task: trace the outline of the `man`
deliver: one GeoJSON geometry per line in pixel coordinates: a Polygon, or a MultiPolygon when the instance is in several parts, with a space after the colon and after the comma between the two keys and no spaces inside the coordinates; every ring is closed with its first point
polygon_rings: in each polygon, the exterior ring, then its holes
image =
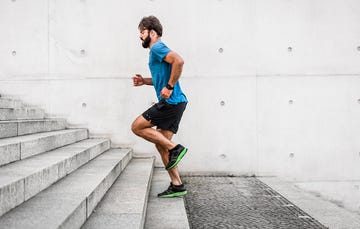
{"type": "Polygon", "coordinates": [[[169,174],[171,180],[170,185],[167,190],[158,194],[158,197],[173,197],[186,195],[187,191],[180,178],[177,166],[187,151],[187,148],[171,141],[173,135],[177,133],[178,127],[183,113],[186,107],[188,101],[180,86],[178,81],[181,74],[184,61],[178,54],[171,50],[161,41],[162,31],[162,26],[159,20],[153,16],[149,16],[142,19],[139,24],[140,38],[142,41],[142,47],[150,49],[149,58],[149,66],[152,78],[144,78],[138,73],[132,78],[134,86],[153,85],[159,102],[155,104],[147,110],[134,121],[132,125],[132,131],[137,135],[155,144],[156,147],[160,154],[165,167],[169,174]],[[152,128],[156,125],[156,130],[152,128]]]}

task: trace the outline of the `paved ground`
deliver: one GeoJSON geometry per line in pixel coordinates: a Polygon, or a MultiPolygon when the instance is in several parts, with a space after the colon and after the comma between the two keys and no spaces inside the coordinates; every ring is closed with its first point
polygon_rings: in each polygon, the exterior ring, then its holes
{"type": "Polygon", "coordinates": [[[306,182],[292,181],[288,179],[273,177],[260,177],[259,179],[266,184],[306,212],[316,219],[324,225],[332,229],[360,229],[360,223],[360,201],[359,188],[358,190],[359,181],[310,181],[306,182]]]}
{"type": "Polygon", "coordinates": [[[296,206],[284,197],[257,178],[233,177],[191,177],[190,176],[182,178],[187,185],[189,192],[185,199],[190,226],[195,229],[208,228],[274,228],[278,229],[282,228],[286,229],[297,228],[327,228],[314,218],[296,206]]]}

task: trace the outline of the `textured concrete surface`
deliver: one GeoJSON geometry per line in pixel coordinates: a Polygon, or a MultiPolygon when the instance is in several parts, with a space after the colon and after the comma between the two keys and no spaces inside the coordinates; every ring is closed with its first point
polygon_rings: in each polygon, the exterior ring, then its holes
{"type": "Polygon", "coordinates": [[[158,198],[157,194],[163,191],[168,188],[170,182],[167,171],[163,168],[155,168],[152,182],[151,187],[146,218],[145,225],[145,229],[188,229],[189,225],[187,215],[185,210],[184,201],[183,197],[173,198],[158,198]]]}
{"type": "Polygon", "coordinates": [[[338,182],[324,182],[328,185],[326,187],[323,182],[300,183],[288,181],[274,177],[270,178],[262,177],[261,180],[291,201],[314,217],[324,225],[330,228],[343,229],[356,229],[360,228],[360,214],[357,212],[350,209],[346,209],[344,205],[340,204],[342,201],[333,201],[341,199],[341,195],[346,193],[350,196],[345,197],[348,200],[352,200],[356,203],[359,203],[360,199],[358,199],[359,193],[350,190],[349,186],[341,188],[337,187],[338,182]],[[337,194],[333,194],[331,198],[327,197],[328,193],[334,192],[337,191],[337,194]]]}
{"type": "Polygon", "coordinates": [[[18,124],[15,122],[4,121],[0,121],[0,138],[5,138],[10,137],[17,136],[18,132],[18,124]]]}
{"type": "Polygon", "coordinates": [[[109,140],[101,139],[87,139],[87,140],[67,146],[39,155],[0,167],[0,215],[4,214],[4,213],[28,199],[58,180],[81,166],[90,160],[95,156],[109,149],[110,145],[109,140]]]}
{"type": "Polygon", "coordinates": [[[186,181],[189,192],[185,198],[187,210],[191,227],[196,229],[207,228],[274,228],[278,229],[301,228],[324,229],[326,227],[318,222],[315,218],[308,214],[265,184],[256,178],[252,177],[186,177],[182,179],[186,181]]]}
{"type": "Polygon", "coordinates": [[[22,120],[18,121],[18,135],[23,135],[36,133],[43,132],[65,129],[66,125],[66,121],[63,119],[44,119],[42,120],[22,120]]]}
{"type": "Polygon", "coordinates": [[[111,149],[91,161],[71,174],[29,200],[4,215],[0,219],[0,224],[5,228],[42,228],[46,229],[53,228],[79,228],[85,221],[87,213],[88,197],[101,186],[104,186],[104,180],[117,168],[121,167],[120,163],[123,158],[129,154],[132,154],[130,150],[111,149]]]}
{"type": "Polygon", "coordinates": [[[45,118],[45,114],[43,110],[36,108],[0,108],[0,120],[8,120],[27,119],[41,119],[45,118]]]}
{"type": "Polygon", "coordinates": [[[148,197],[152,175],[154,159],[152,158],[143,159],[133,159],[125,169],[106,194],[103,199],[93,212],[82,228],[87,229],[93,228],[96,229],[121,228],[131,229],[132,228],[142,228],[144,224],[148,197]]]}
{"type": "Polygon", "coordinates": [[[21,108],[23,105],[21,101],[19,100],[17,100],[9,98],[0,98],[0,108],[21,108]]]}
{"type": "Polygon", "coordinates": [[[88,130],[84,129],[69,129],[65,130],[61,130],[22,136],[0,139],[0,151],[2,154],[1,164],[0,165],[12,162],[19,159],[22,159],[38,154],[57,148],[73,143],[83,140],[88,138],[88,130]]]}
{"type": "Polygon", "coordinates": [[[66,124],[65,120],[61,119],[44,119],[42,120],[20,120],[4,121],[0,121],[0,138],[5,138],[19,136],[29,134],[59,130],[64,129],[66,124]]]}
{"type": "Polygon", "coordinates": [[[21,141],[21,159],[53,149],[73,143],[83,140],[88,138],[88,129],[69,129],[65,130],[54,131],[37,134],[24,136],[20,136],[19,138],[24,137],[25,139],[28,138],[28,140],[21,141]]]}

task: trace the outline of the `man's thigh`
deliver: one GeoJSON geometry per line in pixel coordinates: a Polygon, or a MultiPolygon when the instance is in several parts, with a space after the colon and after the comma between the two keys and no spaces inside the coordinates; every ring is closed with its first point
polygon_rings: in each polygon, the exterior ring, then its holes
{"type": "Polygon", "coordinates": [[[132,128],[133,130],[136,129],[141,129],[150,128],[154,126],[151,122],[147,120],[141,115],[137,117],[132,124],[132,128]]]}

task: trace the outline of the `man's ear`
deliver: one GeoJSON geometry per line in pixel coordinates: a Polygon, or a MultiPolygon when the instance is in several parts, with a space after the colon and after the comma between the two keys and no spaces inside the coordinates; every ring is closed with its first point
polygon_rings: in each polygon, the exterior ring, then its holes
{"type": "Polygon", "coordinates": [[[150,30],[150,36],[152,37],[156,37],[157,35],[157,34],[154,30],[150,30]]]}

